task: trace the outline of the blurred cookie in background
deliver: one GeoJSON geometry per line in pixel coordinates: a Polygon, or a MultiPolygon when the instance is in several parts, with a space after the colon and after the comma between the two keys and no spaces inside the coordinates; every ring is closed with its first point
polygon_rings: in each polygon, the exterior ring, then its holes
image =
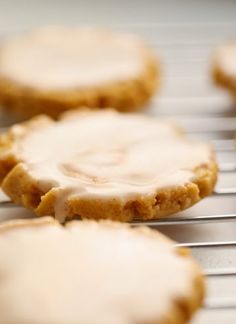
{"type": "Polygon", "coordinates": [[[117,33],[105,29],[87,28],[59,27],[51,27],[42,28],[23,34],[6,39],[1,43],[0,52],[0,104],[14,114],[23,119],[41,113],[45,113],[53,117],[57,117],[63,111],[84,106],[94,108],[113,107],[120,111],[133,111],[141,109],[149,100],[153,94],[159,81],[159,65],[154,54],[143,41],[136,36],[127,34],[117,33]]]}
{"type": "Polygon", "coordinates": [[[228,90],[235,99],[236,101],[236,39],[227,42],[216,49],[213,59],[213,77],[216,84],[228,90]]]}

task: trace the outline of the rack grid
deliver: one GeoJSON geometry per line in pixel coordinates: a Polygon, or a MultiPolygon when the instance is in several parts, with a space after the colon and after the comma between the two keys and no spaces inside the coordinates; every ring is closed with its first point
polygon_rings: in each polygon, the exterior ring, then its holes
{"type": "MultiPolygon", "coordinates": [[[[226,13],[233,13],[236,8],[236,3],[230,2],[230,6],[235,9],[227,9],[222,0],[221,9],[213,15],[210,10],[212,1],[205,1],[201,11],[198,7],[198,12],[202,13],[203,18],[207,12],[207,21],[200,22],[196,19],[192,21],[181,11],[180,4],[171,6],[171,1],[161,2],[157,8],[154,0],[150,22],[143,18],[148,11],[148,5],[138,6],[137,15],[130,15],[130,10],[122,11],[121,18],[126,12],[126,18],[118,24],[118,20],[108,21],[105,23],[118,30],[134,32],[147,38],[156,51],[162,62],[164,83],[160,95],[155,98],[148,114],[175,119],[186,129],[190,136],[210,141],[216,149],[219,162],[220,178],[228,176],[227,186],[221,186],[220,181],[213,195],[191,208],[182,213],[158,220],[142,222],[133,222],[134,226],[146,225],[159,230],[176,240],[178,245],[190,248],[193,254],[202,265],[210,288],[203,309],[193,322],[197,324],[216,323],[232,324],[236,323],[236,109],[229,97],[212,85],[209,76],[210,53],[216,46],[227,38],[235,35],[236,22],[227,20],[226,13]],[[164,13],[171,13],[172,22],[160,23],[154,20],[154,16],[162,17],[160,7],[164,7],[164,13]],[[223,7],[225,11],[225,19],[222,14],[223,7]]],[[[0,204],[0,220],[21,217],[33,217],[29,212],[2,197],[0,204]]],[[[23,19],[22,24],[22,29],[31,27],[28,19],[23,19]]],[[[2,122],[0,131],[6,131],[8,122],[2,122]]],[[[81,10],[74,10],[76,17],[74,23],[78,22],[77,14],[81,10]]],[[[132,2],[126,1],[126,7],[133,7],[132,2]]],[[[66,2],[61,0],[61,6],[67,8],[66,2]]],[[[189,1],[184,1],[186,6],[190,8],[189,1]]],[[[16,6],[21,1],[15,1],[16,6]]],[[[64,12],[61,8],[64,22],[64,12]]],[[[191,13],[191,17],[198,17],[191,13]]],[[[111,10],[115,12],[115,7],[111,10]]]]}
{"type": "MultiPolygon", "coordinates": [[[[210,215],[204,214],[205,215],[187,216],[171,216],[157,220],[145,221],[136,221],[131,223],[135,226],[140,226],[144,225],[161,230],[161,227],[168,226],[176,226],[177,231],[182,225],[194,225],[219,223],[230,222],[235,222],[235,234],[236,232],[236,212],[230,214],[226,213],[222,213],[210,215]]],[[[193,249],[203,249],[208,248],[212,249],[225,248],[234,248],[236,251],[236,233],[235,236],[235,240],[215,241],[186,242],[177,244],[178,246],[187,247],[193,249]]],[[[204,308],[213,310],[220,309],[236,309],[236,293],[235,298],[225,299],[208,299],[205,301],[204,308]]],[[[206,277],[232,277],[232,280],[236,280],[236,267],[225,267],[220,269],[210,268],[204,270],[206,277]]],[[[236,186],[231,188],[216,188],[214,191],[213,196],[223,198],[227,196],[236,197],[236,186]]],[[[228,164],[221,163],[220,168],[220,174],[229,173],[235,173],[235,164],[232,162],[229,169],[228,164]]],[[[0,200],[0,214],[2,209],[9,208],[18,208],[20,207],[8,200],[0,200]]],[[[230,151],[236,152],[236,139],[233,138],[229,140],[235,144],[230,151]]],[[[216,148],[216,152],[222,152],[222,147],[220,150],[216,148]]]]}

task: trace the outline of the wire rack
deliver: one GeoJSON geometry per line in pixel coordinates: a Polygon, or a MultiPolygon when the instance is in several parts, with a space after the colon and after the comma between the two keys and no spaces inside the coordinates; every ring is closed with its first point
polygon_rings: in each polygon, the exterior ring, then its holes
{"type": "MultiPolygon", "coordinates": [[[[193,242],[187,242],[179,243],[178,246],[187,247],[193,250],[200,249],[208,249],[208,253],[211,254],[212,250],[225,249],[226,255],[228,249],[236,249],[236,210],[232,213],[218,213],[210,215],[206,214],[201,214],[193,216],[187,215],[188,211],[182,216],[172,216],[164,219],[144,222],[135,222],[134,225],[139,226],[145,224],[148,226],[162,230],[162,227],[174,226],[177,231],[181,231],[181,227],[184,225],[202,225],[206,224],[210,225],[229,222],[235,227],[235,240],[220,240],[210,241],[212,240],[193,242]]],[[[236,131],[236,122],[233,126],[234,136],[226,140],[221,138],[221,133],[226,131],[221,126],[219,130],[214,130],[214,137],[216,134],[219,139],[210,141],[214,144],[217,154],[224,152],[230,152],[234,154],[236,153],[236,141],[235,137],[236,131]]],[[[226,298],[208,298],[204,304],[204,308],[210,310],[236,310],[236,289],[235,292],[234,297],[226,298]]],[[[228,266],[226,267],[214,267],[203,270],[207,278],[215,278],[215,279],[224,277],[224,278],[228,277],[231,281],[236,281],[236,266],[228,266]]],[[[213,197],[224,199],[226,197],[231,197],[232,199],[236,199],[236,183],[234,187],[218,188],[214,189],[213,197]]],[[[235,171],[236,163],[235,155],[234,159],[230,162],[222,162],[219,166],[220,172],[220,176],[224,175],[225,173],[234,175],[235,171]]],[[[224,120],[222,117],[217,118],[220,126],[224,120]]],[[[208,118],[208,122],[210,123],[214,122],[214,118],[208,118]]],[[[229,123],[225,124],[226,129],[230,124],[231,120],[228,119],[229,123]]]]}
{"type": "MultiPolygon", "coordinates": [[[[184,215],[177,215],[158,220],[142,222],[134,222],[133,225],[137,226],[146,225],[156,229],[157,228],[162,231],[164,227],[172,227],[176,228],[176,231],[181,231],[181,227],[186,226],[192,226],[210,224],[210,225],[229,222],[235,227],[235,239],[236,237],[236,212],[232,213],[202,214],[193,216],[189,215],[187,210],[184,215]]],[[[223,248],[227,256],[227,250],[234,248],[236,252],[236,240],[230,240],[226,239],[221,241],[215,240],[216,241],[206,240],[207,241],[187,242],[179,243],[178,246],[187,247],[193,250],[203,250],[207,249],[208,253],[211,254],[213,250],[216,251],[223,248]]],[[[204,309],[209,311],[230,310],[236,310],[236,292],[235,297],[207,298],[204,305],[204,309]]],[[[222,278],[226,278],[233,282],[236,281],[236,266],[227,266],[223,267],[212,267],[203,269],[208,280],[214,277],[215,281],[214,285],[217,285],[217,281],[222,278]]],[[[233,136],[226,140],[221,138],[220,134],[226,130],[224,128],[219,130],[214,130],[214,136],[217,135],[217,141],[212,141],[216,148],[217,153],[220,154],[225,152],[233,154],[236,153],[236,141],[233,136]]],[[[236,198],[236,186],[232,187],[222,188],[216,188],[212,198],[208,198],[209,202],[213,198],[225,199],[227,197],[236,198]]],[[[220,167],[220,176],[224,174],[232,175],[235,173],[236,165],[236,160],[232,160],[231,162],[221,162],[220,167]]],[[[20,207],[8,200],[2,200],[0,203],[0,212],[7,209],[17,211],[20,207]]],[[[218,117],[218,122],[220,126],[224,120],[222,117],[218,117]]],[[[229,123],[225,123],[226,129],[229,125],[232,119],[227,119],[229,123]]],[[[211,124],[214,119],[209,118],[208,122],[211,124]]],[[[233,128],[236,128],[233,123],[233,128]]],[[[201,321],[200,323],[205,323],[201,321]]]]}
{"type": "MultiPolygon", "coordinates": [[[[236,107],[231,107],[229,98],[210,84],[208,76],[209,54],[212,48],[229,36],[235,34],[236,23],[220,23],[216,21],[203,23],[166,23],[158,24],[153,21],[141,23],[134,20],[132,23],[117,25],[111,24],[113,28],[138,33],[147,38],[162,59],[166,80],[160,96],[155,99],[150,109],[149,114],[175,119],[186,129],[190,136],[209,141],[214,145],[218,156],[220,171],[220,181],[212,196],[204,200],[195,206],[181,213],[161,220],[142,222],[133,222],[134,226],[146,225],[159,230],[176,240],[179,246],[189,247],[196,258],[202,265],[208,284],[208,294],[203,309],[195,319],[194,324],[218,323],[231,324],[236,323],[236,107]],[[221,179],[227,178],[223,186],[221,179]]],[[[0,220],[15,218],[32,217],[31,213],[9,201],[3,195],[0,205],[0,220]]],[[[136,13],[141,18],[143,13],[136,13]]],[[[217,15],[221,18],[221,12],[217,15]]],[[[129,16],[128,19],[135,20],[129,16]]]]}

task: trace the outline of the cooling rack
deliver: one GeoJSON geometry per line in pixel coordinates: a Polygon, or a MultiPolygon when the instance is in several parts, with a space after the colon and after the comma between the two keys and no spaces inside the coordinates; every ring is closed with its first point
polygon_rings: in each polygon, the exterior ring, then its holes
{"type": "MultiPolygon", "coordinates": [[[[232,21],[236,7],[236,3],[229,1],[216,2],[204,1],[190,2],[184,0],[180,2],[166,0],[165,2],[151,1],[119,1],[116,5],[108,1],[95,2],[87,1],[87,6],[83,6],[84,10],[80,10],[81,1],[70,2],[71,6],[67,6],[68,0],[59,2],[53,1],[47,2],[47,12],[43,11],[44,2],[33,3],[37,7],[30,11],[30,18],[25,9],[25,14],[17,15],[15,25],[9,26],[12,10],[8,9],[7,1],[0,22],[0,27],[6,32],[31,27],[34,20],[39,25],[43,23],[39,18],[40,13],[44,12],[44,23],[51,23],[53,15],[57,15],[57,22],[78,24],[78,21],[110,26],[115,29],[133,32],[145,37],[154,48],[161,61],[163,78],[161,93],[156,97],[147,113],[176,120],[186,129],[190,136],[212,142],[216,150],[220,168],[219,182],[212,196],[205,199],[193,207],[176,215],[156,221],[140,222],[132,223],[136,226],[146,225],[159,230],[177,241],[178,245],[190,248],[194,256],[201,264],[207,279],[207,296],[203,308],[197,315],[192,323],[197,324],[219,323],[230,324],[236,323],[236,109],[227,94],[215,87],[211,82],[209,69],[212,51],[217,45],[226,39],[236,35],[236,22],[232,21]],[[89,7],[91,3],[94,9],[91,16],[89,7]],[[108,9],[104,10],[101,3],[106,4],[108,9]],[[211,4],[217,2],[216,8],[211,4]],[[135,13],[132,11],[135,3],[135,13]],[[55,12],[55,5],[59,8],[55,12]],[[110,14],[105,15],[105,11],[110,14]]],[[[0,194],[0,221],[13,218],[33,217],[32,213],[8,201],[6,197],[0,194]]],[[[27,3],[22,0],[14,1],[17,13],[21,11],[20,4],[27,3]]],[[[1,127],[10,123],[1,118],[1,127]]]]}
{"type": "MultiPolygon", "coordinates": [[[[181,231],[183,227],[191,227],[191,233],[195,233],[190,241],[182,238],[183,241],[177,245],[190,248],[198,260],[202,263],[203,254],[205,253],[205,258],[213,252],[221,259],[226,258],[227,260],[228,253],[234,251],[233,255],[229,256],[231,264],[221,265],[214,265],[213,261],[211,266],[205,266],[203,261],[204,272],[207,278],[208,282],[213,281],[213,288],[210,289],[214,291],[222,280],[227,282],[226,289],[224,282],[220,284],[226,292],[226,296],[219,296],[215,293],[207,298],[200,315],[196,319],[196,323],[209,323],[212,314],[216,316],[216,312],[222,311],[227,312],[232,312],[231,317],[235,317],[236,307],[236,209],[234,204],[231,212],[220,210],[219,212],[207,213],[208,209],[203,209],[205,213],[192,213],[195,207],[189,209],[179,214],[159,220],[140,222],[133,222],[134,226],[146,225],[159,230],[168,235],[173,237],[173,229],[181,238],[181,231]],[[209,225],[212,227],[216,224],[223,224],[228,222],[234,231],[230,238],[227,237],[227,231],[222,230],[224,239],[198,239],[199,229],[196,234],[194,227],[209,225]],[[227,296],[227,286],[231,288],[231,293],[227,296]],[[170,230],[165,231],[165,227],[170,230]]],[[[185,126],[191,125],[191,131],[193,125],[198,125],[201,129],[203,120],[207,121],[204,127],[207,127],[207,134],[211,134],[212,139],[211,141],[215,147],[219,161],[221,161],[219,165],[220,171],[220,177],[225,176],[236,177],[236,140],[235,136],[236,132],[236,123],[232,123],[233,117],[227,117],[226,121],[224,117],[207,116],[205,120],[203,116],[200,118],[195,115],[188,117],[189,121],[185,122],[185,126]],[[224,136],[230,131],[230,135],[226,140],[224,136]],[[224,154],[231,156],[231,160],[225,158],[224,154]],[[218,124],[220,129],[216,129],[218,124]],[[201,125],[198,124],[200,119],[201,125]]],[[[220,200],[223,207],[227,202],[227,197],[236,202],[236,181],[234,185],[226,187],[217,186],[211,198],[207,198],[208,205],[214,204],[214,200],[220,200]]],[[[32,217],[25,210],[3,197],[0,203],[0,219],[4,213],[10,215],[14,210],[14,219],[18,214],[20,208],[21,210],[21,217],[32,217]]],[[[194,133],[194,137],[204,137],[204,131],[194,129],[194,133]]],[[[235,323],[231,319],[226,323],[235,323]]],[[[193,132],[188,132],[191,137],[193,132]]],[[[165,117],[170,117],[166,113],[165,117]]],[[[207,140],[210,140],[208,135],[207,140]]]]}
{"type": "MultiPolygon", "coordinates": [[[[229,249],[234,249],[236,252],[236,208],[234,207],[231,213],[223,212],[208,214],[206,209],[204,214],[191,215],[191,209],[180,214],[159,220],[142,222],[135,222],[136,227],[144,224],[162,231],[164,227],[174,227],[175,231],[181,231],[181,227],[192,226],[194,232],[194,225],[211,225],[229,222],[233,226],[235,235],[233,239],[215,240],[186,241],[178,244],[178,246],[187,247],[193,250],[207,250],[210,256],[213,249],[216,253],[218,249],[224,249],[224,253],[227,258],[227,253],[229,249]]],[[[212,117],[207,117],[209,125],[208,131],[213,133],[211,142],[214,144],[218,158],[220,154],[227,152],[232,154],[232,158],[231,162],[224,162],[224,160],[219,164],[220,173],[219,177],[226,175],[224,174],[235,176],[236,156],[236,123],[230,124],[234,117],[228,119],[223,128],[224,117],[217,117],[217,122],[220,127],[212,132],[209,128],[214,125],[215,117],[212,117]],[[232,135],[226,141],[220,133],[225,133],[227,128],[231,130],[232,126],[232,135]],[[213,138],[219,138],[216,140],[213,138]]],[[[223,266],[217,267],[212,266],[203,270],[208,279],[215,278],[215,285],[217,285],[217,279],[226,278],[230,280],[234,286],[234,293],[229,297],[215,297],[213,298],[209,297],[204,304],[204,308],[212,311],[225,310],[234,310],[236,313],[236,263],[234,258],[234,265],[222,267],[223,266]]],[[[234,186],[222,188],[218,187],[215,189],[212,197],[208,198],[208,203],[211,204],[212,198],[217,199],[221,199],[223,205],[226,204],[225,198],[229,197],[234,200],[236,200],[236,182],[234,182],[234,186]]],[[[189,118],[190,122],[194,121],[198,123],[196,116],[189,118]]],[[[205,133],[200,131],[201,136],[205,133]]],[[[199,134],[195,131],[195,136],[199,134]]]]}

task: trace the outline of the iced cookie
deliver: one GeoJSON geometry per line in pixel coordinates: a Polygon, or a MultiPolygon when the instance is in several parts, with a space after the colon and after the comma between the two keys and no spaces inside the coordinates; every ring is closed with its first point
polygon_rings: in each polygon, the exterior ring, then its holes
{"type": "Polygon", "coordinates": [[[189,207],[211,193],[215,184],[217,175],[217,168],[211,146],[197,141],[191,140],[172,123],[166,120],[133,114],[123,114],[112,111],[79,111],[67,112],[59,121],[55,121],[45,116],[38,116],[25,123],[15,125],[5,134],[0,137],[0,176],[3,190],[14,201],[34,210],[39,215],[53,215],[62,222],[72,218],[109,218],[114,220],[129,221],[136,219],[142,220],[156,218],[174,213],[189,207]]]}
{"type": "Polygon", "coordinates": [[[43,218],[39,220],[16,221],[0,225],[0,324],[7,324],[43,323],[52,324],[114,324],[147,324],[151,323],[164,324],[186,323],[190,319],[197,308],[201,305],[204,293],[204,283],[201,271],[187,250],[175,246],[174,242],[157,232],[146,228],[132,229],[126,224],[116,223],[105,221],[100,222],[88,221],[81,222],[77,221],[69,222],[64,228],[50,218],[43,218]]]}
{"type": "Polygon", "coordinates": [[[56,117],[63,111],[83,106],[95,108],[113,107],[121,111],[131,111],[139,109],[149,100],[155,90],[159,77],[157,60],[153,52],[135,35],[122,34],[100,29],[63,27],[47,27],[7,39],[1,44],[0,51],[0,102],[8,111],[12,111],[20,117],[28,117],[36,114],[43,113],[56,117]]]}
{"type": "Polygon", "coordinates": [[[232,41],[225,44],[218,48],[216,52],[215,52],[213,64],[213,76],[216,83],[221,86],[225,88],[232,94],[235,99],[236,97],[236,41],[232,41]]]}

